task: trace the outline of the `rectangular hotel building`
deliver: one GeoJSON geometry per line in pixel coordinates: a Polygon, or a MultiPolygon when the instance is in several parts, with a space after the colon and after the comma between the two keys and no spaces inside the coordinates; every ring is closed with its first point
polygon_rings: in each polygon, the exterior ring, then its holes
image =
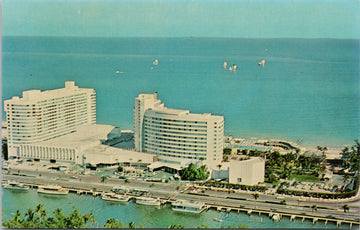
{"type": "Polygon", "coordinates": [[[4,107],[6,114],[6,118],[8,129],[8,150],[9,156],[20,157],[20,145],[29,145],[44,141],[50,140],[70,133],[75,132],[78,127],[85,124],[96,124],[96,93],[94,89],[80,88],[71,80],[65,83],[65,88],[44,91],[34,90],[24,91],[22,98],[15,96],[11,99],[4,101],[4,107]]]}

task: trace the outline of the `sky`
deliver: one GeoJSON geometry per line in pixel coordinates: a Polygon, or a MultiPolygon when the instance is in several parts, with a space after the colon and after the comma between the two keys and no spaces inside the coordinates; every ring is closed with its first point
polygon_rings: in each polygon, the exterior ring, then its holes
{"type": "Polygon", "coordinates": [[[86,0],[2,0],[2,36],[70,36],[93,37],[218,37],[241,38],[282,38],[286,37],[297,38],[325,38],[360,39],[360,0],[238,0],[172,0],[86,0]]]}

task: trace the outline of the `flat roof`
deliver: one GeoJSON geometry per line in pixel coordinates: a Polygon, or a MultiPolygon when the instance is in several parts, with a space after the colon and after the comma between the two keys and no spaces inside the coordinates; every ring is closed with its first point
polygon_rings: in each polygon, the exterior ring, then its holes
{"type": "Polygon", "coordinates": [[[90,163],[94,165],[101,163],[115,163],[119,162],[119,163],[123,162],[142,163],[146,163],[151,164],[154,160],[155,155],[146,153],[136,152],[136,151],[117,148],[105,145],[97,145],[84,150],[83,153],[86,157],[85,162],[90,163]]]}
{"type": "Polygon", "coordinates": [[[66,82],[65,83],[65,88],[61,88],[42,91],[38,89],[35,89],[23,91],[22,98],[18,97],[20,96],[15,96],[10,99],[4,101],[7,102],[20,102],[18,103],[25,102],[30,102],[28,101],[34,102],[51,99],[54,98],[58,98],[67,96],[72,95],[77,92],[79,93],[86,92],[90,90],[96,91],[94,89],[86,88],[80,88],[74,84],[76,83],[72,81],[68,81],[66,82]]]}
{"type": "Polygon", "coordinates": [[[59,137],[45,141],[35,143],[31,145],[49,146],[54,147],[75,148],[79,149],[80,148],[86,148],[87,146],[96,144],[100,143],[100,140],[106,140],[108,135],[115,127],[115,126],[110,125],[90,124],[86,124],[79,127],[75,132],[59,137]]]}

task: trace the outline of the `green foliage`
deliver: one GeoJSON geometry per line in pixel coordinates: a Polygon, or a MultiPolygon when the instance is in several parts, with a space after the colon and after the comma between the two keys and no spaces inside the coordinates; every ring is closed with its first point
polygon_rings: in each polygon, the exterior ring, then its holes
{"type": "Polygon", "coordinates": [[[331,193],[315,192],[303,191],[286,189],[284,188],[278,188],[277,191],[278,194],[282,194],[298,196],[313,197],[317,198],[330,199],[339,199],[348,198],[356,195],[357,190],[353,190],[349,192],[337,193],[331,193]]]}
{"type": "Polygon", "coordinates": [[[231,155],[232,149],[230,148],[224,148],[223,151],[223,155],[231,155]]]}
{"type": "Polygon", "coordinates": [[[117,220],[113,218],[109,218],[105,224],[104,225],[105,228],[124,228],[124,225],[122,221],[117,220]]]}
{"type": "Polygon", "coordinates": [[[355,144],[350,148],[347,147],[342,150],[343,159],[346,161],[347,167],[348,168],[350,169],[350,172],[355,172],[360,170],[360,143],[358,140],[354,140],[355,142],[355,144]]]}
{"type": "Polygon", "coordinates": [[[182,225],[181,224],[177,225],[175,225],[177,224],[172,224],[168,226],[168,229],[183,229],[186,227],[182,225]]]}
{"type": "Polygon", "coordinates": [[[188,180],[192,181],[199,180],[204,180],[208,178],[209,177],[209,173],[207,170],[207,169],[206,165],[202,165],[202,166],[198,168],[192,163],[188,166],[188,167],[183,169],[180,171],[180,175],[182,180],[188,180]]]}
{"type": "Polygon", "coordinates": [[[56,209],[53,213],[53,217],[47,217],[48,211],[44,209],[43,204],[37,205],[35,211],[29,208],[25,214],[24,213],[24,218],[21,218],[21,212],[18,210],[13,218],[7,221],[3,222],[3,226],[7,228],[56,228],[60,229],[87,228],[88,226],[87,222],[91,222],[94,227],[95,222],[94,217],[92,212],[88,214],[81,214],[79,210],[74,207],[74,211],[68,215],[64,214],[61,209],[56,209]]]}
{"type": "MultiPolygon", "coordinates": [[[[106,223],[105,223],[103,227],[112,229],[116,229],[127,228],[132,229],[136,228],[136,224],[135,223],[131,221],[128,225],[125,225],[123,222],[113,218],[109,218],[106,223]]],[[[144,226],[140,224],[140,228],[144,228],[144,226]]]]}
{"type": "Polygon", "coordinates": [[[124,170],[124,168],[122,166],[118,166],[117,171],[118,172],[123,172],[124,170]]]}
{"type": "Polygon", "coordinates": [[[291,180],[295,178],[297,180],[295,181],[303,182],[301,181],[314,182],[318,182],[320,181],[319,177],[312,175],[303,175],[291,174],[290,178],[291,180]]]}
{"type": "Polygon", "coordinates": [[[286,154],[282,155],[277,151],[271,152],[267,152],[266,155],[267,160],[265,166],[265,182],[277,184],[279,179],[299,179],[299,181],[313,181],[319,181],[318,175],[324,172],[325,168],[324,159],[326,147],[319,147],[323,152],[323,156],[312,155],[310,156],[303,155],[299,155],[299,152],[294,153],[290,152],[286,154]],[[308,178],[299,176],[300,175],[308,175],[308,178]]]}
{"type": "MultiPolygon", "coordinates": [[[[3,227],[8,228],[34,228],[65,229],[86,228],[90,228],[89,223],[93,228],[96,222],[94,217],[93,212],[86,214],[81,214],[77,208],[73,207],[75,209],[68,215],[64,214],[60,208],[57,208],[52,214],[54,215],[51,217],[47,217],[48,211],[44,209],[43,203],[36,206],[35,210],[29,208],[24,215],[24,218],[22,218],[22,214],[18,209],[13,218],[9,220],[2,223],[3,227]]],[[[121,221],[117,220],[113,218],[109,218],[103,227],[108,228],[114,228],[118,229],[123,228],[136,228],[136,224],[134,222],[130,222],[127,226],[121,221]]],[[[140,224],[140,228],[144,228],[144,226],[140,224]]]]}
{"type": "Polygon", "coordinates": [[[250,185],[236,184],[224,182],[216,181],[207,181],[205,182],[198,182],[197,184],[201,186],[205,186],[221,188],[236,189],[237,189],[262,192],[266,191],[266,186],[254,185],[250,185]]]}
{"type": "Polygon", "coordinates": [[[220,227],[222,228],[225,229],[223,228],[232,229],[245,229],[249,227],[245,224],[240,223],[239,225],[232,225],[224,226],[220,227]]]}
{"type": "Polygon", "coordinates": [[[104,183],[106,182],[107,176],[101,176],[101,182],[104,183]]]}

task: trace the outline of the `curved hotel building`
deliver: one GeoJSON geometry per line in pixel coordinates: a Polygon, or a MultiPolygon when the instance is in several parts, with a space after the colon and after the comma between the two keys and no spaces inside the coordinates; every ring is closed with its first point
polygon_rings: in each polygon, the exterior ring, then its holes
{"type": "Polygon", "coordinates": [[[192,160],[199,160],[204,161],[209,165],[214,165],[218,163],[222,160],[223,148],[224,122],[224,116],[211,115],[210,113],[200,114],[194,114],[187,110],[183,110],[166,108],[162,102],[157,97],[157,93],[153,94],[140,94],[135,100],[134,120],[135,136],[135,150],[155,154],[159,156],[159,160],[172,163],[177,163],[192,160]]]}

